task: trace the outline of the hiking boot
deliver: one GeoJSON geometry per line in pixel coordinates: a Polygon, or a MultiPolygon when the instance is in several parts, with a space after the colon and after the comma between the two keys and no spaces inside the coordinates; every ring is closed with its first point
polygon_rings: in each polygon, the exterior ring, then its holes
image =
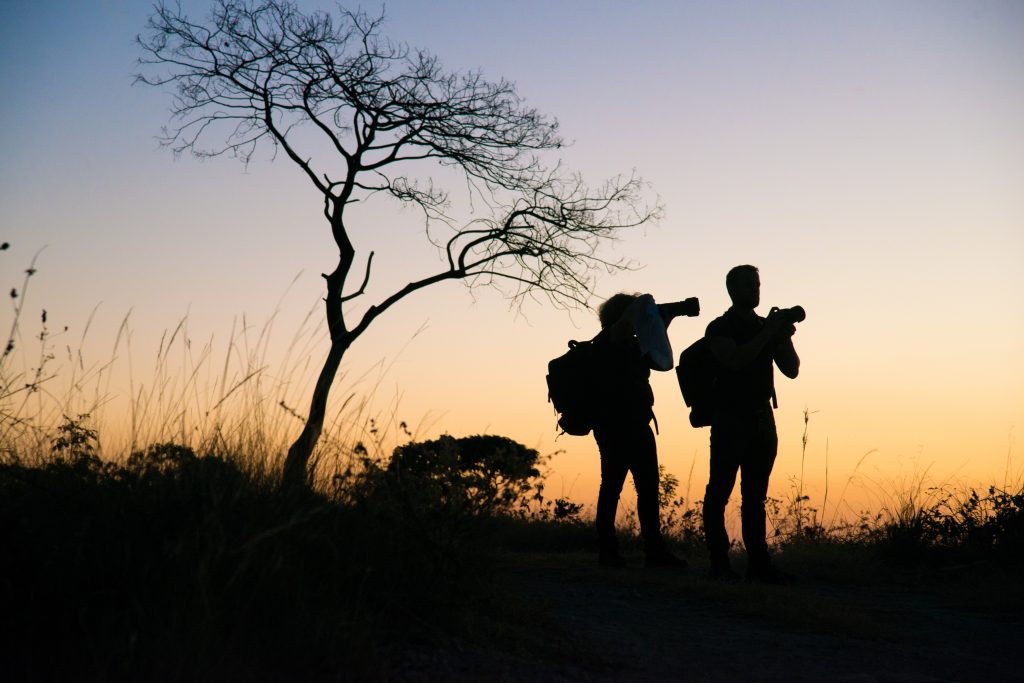
{"type": "Polygon", "coordinates": [[[599,564],[602,566],[612,568],[625,568],[627,564],[624,558],[616,551],[601,551],[599,554],[599,564]]]}
{"type": "Polygon", "coordinates": [[[655,552],[647,553],[645,559],[645,567],[650,568],[659,568],[684,569],[688,566],[688,562],[684,559],[677,556],[666,550],[662,550],[655,552]]]}
{"type": "Polygon", "coordinates": [[[746,577],[748,582],[754,582],[772,585],[791,585],[796,583],[796,577],[792,574],[782,571],[771,565],[757,567],[753,566],[749,568],[746,577]]]}
{"type": "Polygon", "coordinates": [[[708,577],[714,580],[729,581],[737,581],[741,577],[732,569],[728,553],[712,551],[710,555],[710,568],[708,573],[708,577]]]}
{"type": "Polygon", "coordinates": [[[721,565],[712,564],[708,573],[708,578],[713,580],[734,582],[741,579],[740,575],[733,570],[732,567],[727,564],[721,565]]]}

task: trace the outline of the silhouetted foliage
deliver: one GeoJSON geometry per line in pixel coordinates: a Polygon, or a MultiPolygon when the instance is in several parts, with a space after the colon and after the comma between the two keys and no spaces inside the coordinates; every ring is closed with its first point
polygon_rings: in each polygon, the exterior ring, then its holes
{"type": "Polygon", "coordinates": [[[687,552],[694,552],[704,547],[705,542],[702,513],[702,502],[689,500],[678,492],[679,480],[676,476],[664,470],[663,466],[659,465],[659,503],[662,525],[667,540],[679,545],[687,552]]]}
{"type": "MultiPolygon", "coordinates": [[[[416,555],[428,559],[437,567],[447,567],[452,561],[467,562],[458,549],[477,543],[497,518],[530,516],[545,508],[541,475],[538,466],[541,459],[539,453],[505,437],[485,435],[460,438],[444,436],[436,440],[410,443],[399,447],[384,461],[370,457],[361,443],[356,446],[357,466],[334,477],[335,499],[371,514],[382,530],[401,524],[418,541],[416,555]]],[[[466,571],[470,567],[465,564],[445,570],[452,572],[466,571]]]]}
{"type": "Polygon", "coordinates": [[[1024,557],[1024,489],[1015,493],[992,486],[984,496],[972,488],[965,494],[947,493],[931,506],[920,508],[882,529],[883,549],[892,559],[905,563],[959,561],[969,558],[993,558],[1020,562],[1024,557]]]}
{"type": "MultiPolygon", "coordinates": [[[[31,468],[10,457],[0,463],[0,659],[10,680],[279,680],[297,676],[305,680],[388,678],[388,656],[411,641],[425,643],[469,632],[507,612],[517,595],[498,591],[499,604],[490,603],[497,552],[591,553],[595,542],[592,520],[580,519],[578,503],[541,501],[541,461],[536,452],[501,436],[450,437],[402,446],[385,462],[367,459],[330,494],[281,490],[247,468],[244,458],[227,458],[172,443],[154,444],[132,453],[122,465],[95,458],[96,436],[84,416],[76,416],[54,431],[49,459],[31,468]]],[[[1019,574],[1023,493],[996,489],[950,497],[901,520],[876,521],[862,529],[775,537],[783,554],[820,571],[822,579],[885,580],[894,564],[912,566],[902,575],[913,580],[936,559],[994,576],[1019,574]]],[[[699,544],[699,507],[678,494],[678,481],[667,474],[660,493],[671,539],[690,546],[699,544]]],[[[500,638],[484,646],[502,647],[500,638]]]]}
{"type": "Polygon", "coordinates": [[[487,435],[458,438],[444,436],[436,440],[409,444],[396,448],[388,467],[389,472],[400,478],[408,478],[412,485],[431,487],[440,500],[465,506],[473,512],[491,514],[529,506],[529,495],[541,473],[537,468],[539,453],[505,437],[487,435]]]}
{"type": "Polygon", "coordinates": [[[86,422],[89,418],[90,414],[80,414],[76,419],[64,415],[64,420],[57,428],[57,435],[51,443],[53,453],[59,458],[73,463],[82,462],[99,464],[99,459],[96,454],[96,448],[98,444],[98,435],[96,431],[86,426],[86,422]]]}
{"type": "MultiPolygon", "coordinates": [[[[49,337],[49,331],[47,327],[47,312],[43,309],[41,313],[42,328],[37,338],[43,343],[43,352],[39,364],[30,375],[12,369],[13,353],[21,335],[20,330],[21,320],[26,302],[25,294],[29,287],[32,278],[37,272],[36,263],[42,248],[32,258],[29,265],[24,271],[24,277],[20,288],[12,287],[8,295],[12,301],[12,317],[0,357],[0,416],[5,417],[11,416],[4,402],[19,394],[25,395],[38,391],[40,382],[45,379],[45,365],[53,358],[46,348],[46,342],[49,337]]],[[[0,251],[5,251],[10,248],[10,243],[4,242],[0,251]]]]}
{"type": "Polygon", "coordinates": [[[132,454],[123,465],[98,460],[92,451],[96,435],[80,420],[67,420],[55,436],[52,457],[39,467],[0,462],[0,640],[6,673],[16,680],[211,680],[276,680],[296,674],[307,680],[330,679],[340,671],[380,671],[372,645],[407,637],[430,638],[433,630],[456,622],[473,596],[487,556],[479,552],[469,526],[442,546],[419,524],[428,513],[443,529],[456,512],[435,506],[429,511],[389,503],[381,497],[363,496],[367,504],[347,504],[309,492],[283,492],[232,460],[171,443],[155,444],[132,454]]]}
{"type": "Polygon", "coordinates": [[[288,0],[218,0],[206,20],[192,20],[180,7],[159,3],[150,18],[148,35],[139,38],[146,73],[137,78],[146,84],[175,87],[171,127],[165,129],[164,142],[177,153],[190,152],[201,158],[228,154],[248,163],[261,144],[282,152],[301,170],[317,192],[339,254],[335,269],[326,275],[325,310],[332,344],[314,391],[305,428],[289,450],[284,479],[293,484],[305,482],[310,455],[321,434],[330,387],[344,353],[379,315],[412,292],[451,279],[474,285],[510,286],[504,291],[515,300],[538,294],[563,307],[583,304],[589,296],[595,272],[627,266],[621,261],[607,261],[597,253],[602,242],[657,216],[661,208],[646,204],[643,184],[635,177],[615,179],[594,190],[556,163],[544,163],[537,154],[563,146],[556,123],[525,104],[509,80],[487,81],[480,72],[447,72],[432,54],[386,40],[379,31],[383,18],[340,8],[336,14],[304,13],[288,0]],[[357,251],[346,208],[379,195],[421,210],[427,239],[443,253],[443,266],[433,274],[412,281],[355,315],[341,305],[365,294],[375,253],[367,254],[362,280],[352,280],[357,251]],[[432,175],[443,167],[459,175],[469,194],[469,216],[459,215],[449,191],[435,185],[432,175]]]}

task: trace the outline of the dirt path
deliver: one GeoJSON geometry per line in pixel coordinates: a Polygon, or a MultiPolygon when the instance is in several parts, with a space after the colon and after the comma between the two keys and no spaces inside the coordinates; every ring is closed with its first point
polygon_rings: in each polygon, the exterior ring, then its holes
{"type": "Polygon", "coordinates": [[[523,627],[505,640],[506,647],[486,648],[462,645],[449,652],[433,652],[433,672],[452,679],[591,681],[838,681],[858,682],[981,681],[1024,680],[1024,671],[1016,662],[1024,642],[1024,619],[1019,612],[968,611],[934,595],[893,588],[808,581],[789,587],[717,583],[704,578],[699,567],[684,573],[646,569],[602,570],[589,555],[514,555],[495,579],[503,596],[507,590],[509,618],[523,627]]]}

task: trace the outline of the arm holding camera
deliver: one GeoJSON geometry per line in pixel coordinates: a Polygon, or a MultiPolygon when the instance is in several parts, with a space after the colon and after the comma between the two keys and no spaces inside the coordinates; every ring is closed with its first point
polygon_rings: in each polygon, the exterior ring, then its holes
{"type": "Polygon", "coordinates": [[[667,326],[672,319],[680,315],[694,316],[699,314],[699,301],[695,298],[666,304],[658,305],[650,294],[625,296],[632,299],[615,322],[607,328],[606,338],[613,344],[618,345],[632,339],[636,340],[640,352],[651,369],[661,371],[670,370],[674,365],[674,355],[667,334],[667,326]]]}
{"type": "Polygon", "coordinates": [[[795,332],[795,324],[786,322],[774,337],[773,359],[783,375],[791,379],[795,379],[799,372],[800,360],[793,344],[792,337],[795,332]]]}
{"type": "Polygon", "coordinates": [[[772,309],[759,332],[746,343],[739,345],[730,337],[716,334],[712,331],[708,339],[710,349],[717,360],[731,370],[740,370],[754,361],[766,346],[771,346],[774,360],[785,376],[795,379],[799,370],[799,360],[792,342],[792,335],[796,332],[795,323],[804,319],[803,309],[796,307],[792,309],[772,309]]]}
{"type": "MultiPolygon", "coordinates": [[[[644,307],[651,305],[655,301],[650,294],[645,294],[638,297],[626,310],[620,319],[609,328],[609,336],[612,341],[618,343],[633,336],[636,332],[635,321],[639,318],[644,307]]],[[[666,328],[675,317],[682,316],[698,316],[700,311],[699,300],[694,297],[682,301],[663,304],[656,304],[657,310],[666,328]]]]}
{"type": "Polygon", "coordinates": [[[624,310],[618,320],[607,328],[608,339],[614,344],[619,344],[633,337],[636,332],[636,321],[640,315],[643,308],[653,301],[653,297],[648,294],[643,294],[635,298],[624,310]]]}
{"type": "Polygon", "coordinates": [[[769,314],[769,319],[776,317],[779,323],[774,338],[773,358],[783,375],[791,379],[798,377],[800,360],[793,344],[792,338],[796,330],[795,323],[805,320],[805,313],[802,307],[797,306],[789,309],[781,309],[773,308],[769,314]]]}

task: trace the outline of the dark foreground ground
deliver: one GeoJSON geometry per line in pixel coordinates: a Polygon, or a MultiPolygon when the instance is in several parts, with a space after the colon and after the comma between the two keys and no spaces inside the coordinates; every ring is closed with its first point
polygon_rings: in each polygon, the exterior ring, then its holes
{"type": "Polygon", "coordinates": [[[1024,642],[1019,583],[1004,570],[981,565],[952,567],[925,573],[915,570],[881,581],[850,580],[804,576],[797,585],[783,587],[709,581],[699,563],[685,572],[643,569],[638,559],[626,570],[605,570],[585,554],[509,554],[492,577],[495,606],[468,629],[472,635],[439,644],[412,644],[396,650],[380,675],[396,680],[685,681],[821,681],[878,682],[1024,680],[1019,658],[1024,642]]]}
{"type": "MultiPolygon", "coordinates": [[[[610,571],[595,562],[592,523],[495,515],[470,504],[485,484],[433,466],[422,477],[370,466],[335,495],[281,489],[223,458],[196,455],[184,447],[164,443],[132,456],[124,466],[101,462],[87,452],[34,467],[0,463],[0,681],[254,681],[826,681],[1024,681],[1018,661],[1024,645],[1024,493],[974,495],[946,511],[922,510],[909,523],[889,524],[849,537],[803,533],[778,544],[778,566],[800,577],[792,587],[707,580],[702,550],[695,549],[689,571],[646,570],[634,554],[631,568],[610,571]]],[[[679,535],[679,548],[700,548],[700,544],[679,535]]],[[[636,539],[624,535],[627,552],[636,552],[636,539]]]]}

